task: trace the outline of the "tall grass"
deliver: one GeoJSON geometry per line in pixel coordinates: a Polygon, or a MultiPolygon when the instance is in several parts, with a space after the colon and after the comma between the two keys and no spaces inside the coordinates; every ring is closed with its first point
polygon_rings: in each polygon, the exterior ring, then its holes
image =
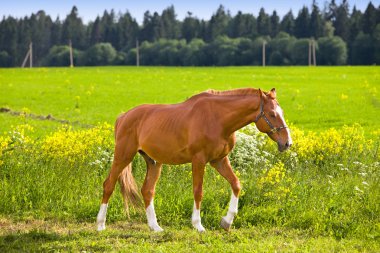
{"type": "MultiPolygon", "coordinates": [[[[367,138],[358,124],[324,131],[320,133],[304,132],[293,127],[294,146],[289,153],[279,154],[274,144],[270,140],[250,126],[237,133],[237,144],[230,156],[231,162],[243,185],[242,195],[239,204],[239,212],[234,224],[236,228],[245,228],[253,226],[268,226],[296,228],[315,235],[329,235],[339,239],[348,237],[378,239],[380,235],[380,213],[379,132],[374,132],[367,138]]],[[[66,127],[37,139],[32,135],[33,129],[28,125],[20,125],[0,138],[0,213],[16,218],[30,216],[48,219],[50,218],[71,221],[94,221],[99,207],[102,191],[102,183],[108,173],[112,160],[113,144],[112,139],[112,127],[106,124],[102,124],[87,130],[77,130],[66,127]]],[[[155,202],[158,219],[162,226],[191,227],[190,220],[193,202],[191,172],[190,164],[180,166],[164,166],[161,178],[157,186],[155,202]]],[[[210,229],[218,229],[221,216],[225,214],[231,192],[228,184],[212,167],[207,167],[204,183],[204,197],[202,205],[202,214],[204,225],[210,229]]],[[[108,215],[108,222],[122,221],[127,219],[123,209],[122,200],[117,189],[111,199],[108,215]]],[[[133,162],[133,172],[141,186],[145,173],[145,164],[141,157],[137,156],[133,162]]],[[[145,216],[143,210],[131,211],[131,220],[145,221],[145,216]]]]}

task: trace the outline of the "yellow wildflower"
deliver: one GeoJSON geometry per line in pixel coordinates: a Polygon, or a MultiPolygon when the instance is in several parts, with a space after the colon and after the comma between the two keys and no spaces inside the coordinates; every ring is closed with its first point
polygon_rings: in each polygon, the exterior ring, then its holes
{"type": "Polygon", "coordinates": [[[10,142],[11,142],[11,139],[7,136],[8,137],[0,136],[0,164],[1,166],[4,162],[1,159],[2,155],[5,150],[7,150],[8,147],[10,142]]]}
{"type": "Polygon", "coordinates": [[[98,147],[105,146],[110,147],[112,139],[112,127],[108,124],[103,124],[87,130],[73,130],[71,126],[66,126],[54,133],[46,137],[42,142],[41,148],[44,155],[51,158],[57,159],[64,159],[70,162],[78,161],[84,161],[88,157],[97,154],[98,150],[98,147]]]}

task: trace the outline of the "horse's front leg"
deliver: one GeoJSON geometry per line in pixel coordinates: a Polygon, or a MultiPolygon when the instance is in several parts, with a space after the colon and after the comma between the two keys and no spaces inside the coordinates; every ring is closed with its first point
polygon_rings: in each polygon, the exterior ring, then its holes
{"type": "Polygon", "coordinates": [[[228,211],[226,216],[222,217],[221,224],[222,228],[228,231],[230,228],[233,222],[234,218],[238,211],[238,200],[241,188],[239,180],[233,171],[229,161],[228,157],[225,157],[221,160],[212,162],[211,164],[230,184],[232,189],[232,193],[228,211]]]}
{"type": "Polygon", "coordinates": [[[205,230],[201,223],[200,211],[201,203],[203,195],[203,181],[205,166],[205,160],[200,157],[194,157],[192,164],[193,187],[194,200],[194,204],[192,216],[192,224],[196,230],[197,229],[200,232],[204,232],[205,230]]]}

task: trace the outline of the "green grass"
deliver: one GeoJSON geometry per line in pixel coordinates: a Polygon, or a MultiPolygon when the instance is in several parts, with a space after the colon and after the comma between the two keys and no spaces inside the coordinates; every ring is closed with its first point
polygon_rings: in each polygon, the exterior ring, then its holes
{"type": "Polygon", "coordinates": [[[0,251],[5,252],[45,252],[49,251],[70,252],[177,252],[307,252],[376,252],[380,251],[380,245],[374,241],[370,240],[345,239],[338,241],[332,238],[317,236],[312,236],[300,230],[279,228],[255,227],[244,229],[233,230],[229,233],[220,230],[200,234],[188,227],[174,228],[169,228],[163,233],[150,233],[145,224],[120,222],[109,225],[104,233],[97,233],[94,229],[94,223],[54,223],[47,221],[32,219],[34,220],[15,221],[11,223],[7,218],[0,221],[4,230],[0,231],[0,251]]]}
{"type": "MultiPolygon", "coordinates": [[[[28,117],[0,113],[0,136],[10,136],[11,140],[9,146],[0,156],[0,252],[23,251],[113,251],[136,252],[156,251],[161,252],[232,252],[238,250],[244,252],[304,251],[319,252],[380,252],[380,220],[379,133],[373,134],[380,128],[379,111],[380,68],[376,67],[293,67],[275,68],[239,67],[223,68],[105,67],[99,68],[0,69],[0,106],[37,115],[48,115],[73,122],[73,130],[60,131],[60,137],[44,150],[47,136],[61,128],[61,123],[48,120],[38,120],[28,117]],[[190,165],[176,166],[164,166],[157,188],[155,203],[158,220],[166,231],[158,235],[148,231],[143,210],[132,210],[130,220],[126,218],[118,187],[111,199],[107,219],[107,231],[100,233],[95,232],[95,220],[102,192],[102,183],[108,173],[112,154],[112,132],[98,132],[104,140],[92,145],[89,125],[105,121],[112,124],[119,113],[142,103],[177,103],[194,94],[210,88],[223,90],[240,87],[260,87],[266,91],[275,86],[287,119],[295,128],[312,132],[303,136],[293,129],[294,143],[292,151],[279,155],[274,144],[262,135],[246,129],[248,135],[241,137],[230,158],[234,168],[239,174],[243,187],[233,231],[228,234],[219,228],[220,219],[227,211],[230,194],[229,184],[210,167],[206,168],[202,209],[202,221],[207,230],[206,234],[199,234],[192,229],[190,220],[193,202],[190,165]],[[24,136],[14,127],[25,123],[34,126],[34,132],[25,131],[24,136]],[[54,155],[53,146],[63,144],[61,149],[69,154],[62,158],[54,155]],[[73,141],[66,135],[79,130],[84,130],[73,141]],[[270,171],[282,176],[277,180],[268,176],[270,171]],[[74,153],[82,144],[88,147],[81,153],[74,153]],[[359,122],[360,126],[342,127],[359,122]],[[338,131],[327,130],[334,126],[338,131]]],[[[145,164],[139,155],[134,161],[134,174],[139,185],[144,181],[145,164]]]]}
{"type": "MultiPolygon", "coordinates": [[[[106,121],[112,124],[118,114],[142,103],[175,103],[180,102],[192,95],[210,88],[222,90],[243,87],[253,87],[268,90],[275,86],[278,91],[278,98],[286,114],[287,120],[303,130],[321,130],[346,124],[360,123],[366,130],[380,129],[380,121],[377,116],[380,109],[380,67],[374,67],[270,67],[264,68],[256,67],[203,68],[149,67],[103,67],[101,68],[73,68],[0,69],[0,106],[20,111],[26,108],[32,113],[39,115],[46,115],[50,114],[57,118],[89,124],[106,121]]],[[[3,115],[0,130],[8,130],[13,120],[3,115]]]]}

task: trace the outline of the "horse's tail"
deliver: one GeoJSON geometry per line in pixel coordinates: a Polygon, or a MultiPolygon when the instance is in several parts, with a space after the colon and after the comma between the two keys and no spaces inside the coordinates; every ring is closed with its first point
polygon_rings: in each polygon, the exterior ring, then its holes
{"type": "MultiPolygon", "coordinates": [[[[141,199],[136,182],[132,174],[132,162],[126,166],[121,173],[118,178],[121,190],[122,195],[123,197],[125,210],[129,218],[129,203],[131,203],[133,208],[134,207],[140,207],[142,202],[141,199]]],[[[115,135],[115,143],[116,141],[116,135],[120,120],[123,115],[120,115],[117,119],[115,123],[115,127],[114,131],[115,135]]]]}
{"type": "Polygon", "coordinates": [[[141,207],[142,203],[138,188],[134,178],[132,174],[132,163],[128,164],[121,173],[119,177],[119,184],[120,182],[121,191],[124,201],[124,205],[126,212],[129,218],[129,203],[131,203],[133,207],[141,207]]]}

